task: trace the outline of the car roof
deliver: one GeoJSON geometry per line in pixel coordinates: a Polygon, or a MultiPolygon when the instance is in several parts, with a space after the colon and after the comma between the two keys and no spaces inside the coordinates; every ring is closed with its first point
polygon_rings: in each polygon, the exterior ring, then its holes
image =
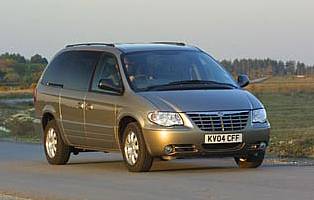
{"type": "Polygon", "coordinates": [[[174,44],[168,43],[170,44],[162,43],[151,43],[147,44],[117,44],[116,47],[125,53],[137,52],[142,51],[146,51],[163,50],[198,50],[197,48],[179,43],[178,44],[174,44]]]}
{"type": "Polygon", "coordinates": [[[117,49],[124,53],[128,53],[145,51],[166,50],[183,50],[198,51],[200,50],[196,47],[188,45],[183,44],[185,43],[171,42],[156,42],[154,43],[88,43],[76,44],[68,45],[67,44],[66,49],[95,49],[100,50],[117,49]]]}

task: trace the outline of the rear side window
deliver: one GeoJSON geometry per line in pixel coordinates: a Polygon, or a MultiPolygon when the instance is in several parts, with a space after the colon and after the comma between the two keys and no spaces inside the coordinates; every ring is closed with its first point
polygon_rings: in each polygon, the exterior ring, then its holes
{"type": "Polygon", "coordinates": [[[43,78],[42,83],[46,85],[58,86],[62,86],[63,88],[84,91],[88,90],[89,85],[90,81],[95,65],[96,65],[101,54],[101,52],[91,51],[71,51],[69,52],[65,52],[55,58],[48,67],[43,78]]]}

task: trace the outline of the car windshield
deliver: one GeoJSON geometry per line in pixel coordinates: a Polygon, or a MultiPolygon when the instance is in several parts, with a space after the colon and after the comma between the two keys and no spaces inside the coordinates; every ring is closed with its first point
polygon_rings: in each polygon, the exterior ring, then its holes
{"type": "Polygon", "coordinates": [[[226,70],[225,70],[213,59],[205,53],[197,51],[150,51],[148,52],[135,52],[124,55],[122,59],[123,61],[125,73],[133,90],[138,91],[163,90],[169,90],[209,88],[209,89],[222,88],[228,89],[239,87],[233,79],[226,70]]]}

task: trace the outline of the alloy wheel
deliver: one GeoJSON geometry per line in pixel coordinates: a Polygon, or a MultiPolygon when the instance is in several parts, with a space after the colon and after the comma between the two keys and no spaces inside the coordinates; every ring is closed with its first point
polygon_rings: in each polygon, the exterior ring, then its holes
{"type": "Polygon", "coordinates": [[[50,158],[54,158],[56,154],[57,148],[57,134],[55,129],[54,128],[50,128],[48,131],[46,138],[46,142],[45,144],[47,153],[50,158]]]}
{"type": "Polygon", "coordinates": [[[135,165],[138,159],[139,153],[139,144],[138,139],[136,135],[133,131],[130,131],[127,136],[124,147],[125,155],[127,162],[131,165],[135,165]]]}

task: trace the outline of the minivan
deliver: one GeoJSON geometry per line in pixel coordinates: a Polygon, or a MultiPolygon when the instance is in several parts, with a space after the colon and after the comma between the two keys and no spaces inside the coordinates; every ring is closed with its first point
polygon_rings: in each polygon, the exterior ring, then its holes
{"type": "Polygon", "coordinates": [[[37,85],[34,96],[36,115],[43,133],[43,142],[46,158],[50,164],[58,165],[67,164],[71,153],[75,155],[81,152],[99,151],[104,152],[121,151],[126,165],[129,171],[138,172],[149,171],[154,159],[171,160],[177,158],[204,157],[233,157],[237,165],[242,168],[256,168],[262,164],[269,141],[270,125],[267,119],[265,108],[257,98],[243,88],[249,84],[248,76],[239,74],[237,81],[211,56],[199,48],[182,43],[172,42],[155,42],[139,44],[118,44],[90,43],[69,45],[56,54],[44,71],[37,85]]]}

